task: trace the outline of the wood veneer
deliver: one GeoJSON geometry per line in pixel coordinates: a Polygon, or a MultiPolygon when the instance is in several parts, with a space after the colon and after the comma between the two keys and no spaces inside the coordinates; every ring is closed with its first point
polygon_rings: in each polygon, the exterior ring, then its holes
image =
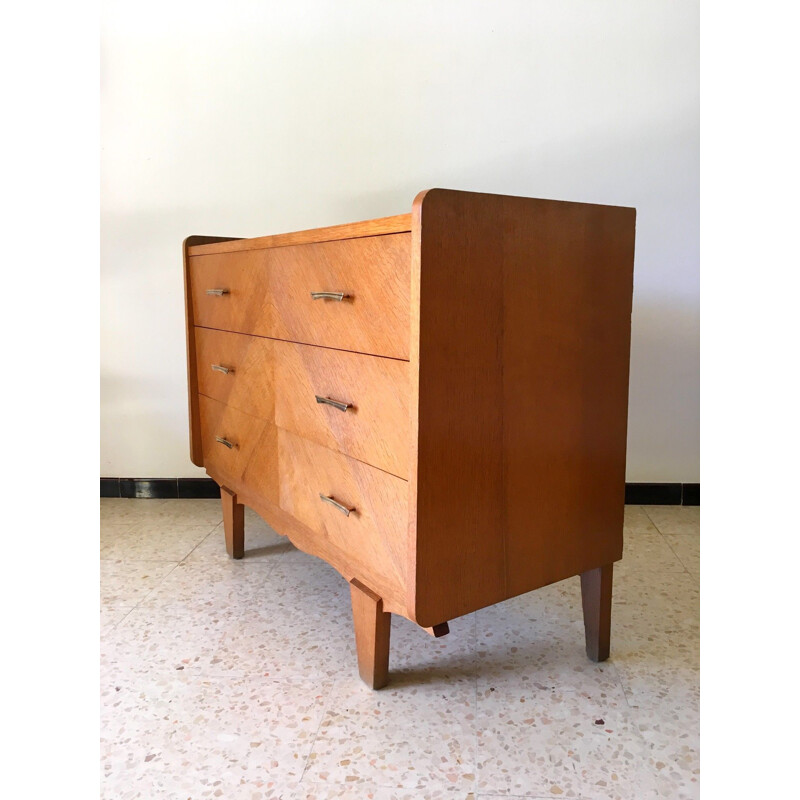
{"type": "Polygon", "coordinates": [[[609,653],[612,566],[621,556],[635,213],[634,209],[434,189],[416,196],[410,215],[257,239],[185,243],[191,459],[225,487],[226,535],[235,552],[238,533],[235,503],[249,505],[300,548],[326,560],[350,582],[360,674],[375,689],[387,680],[389,613],[400,613],[435,635],[446,633],[448,620],[561,579],[581,575],[588,657],[601,661],[609,653]],[[342,302],[309,299],[312,291],[346,292],[353,298],[342,302]],[[315,402],[317,394],[353,404],[346,412],[315,402]],[[226,360],[234,373],[212,372],[208,363],[226,360]],[[227,288],[226,296],[205,295],[208,288],[227,288]],[[236,437],[232,449],[216,441],[236,437]]]}
{"type": "Polygon", "coordinates": [[[274,423],[280,427],[403,478],[408,479],[409,431],[409,362],[388,358],[380,358],[237,333],[196,327],[195,338],[198,392],[239,410],[274,423]],[[344,411],[328,403],[316,401],[317,396],[350,406],[344,411]]]}
{"type": "Polygon", "coordinates": [[[410,234],[389,235],[207,255],[197,255],[190,258],[193,312],[195,325],[408,360],[410,234]],[[347,296],[341,301],[311,298],[317,292],[341,292],[347,296]],[[225,291],[221,296],[207,293],[216,290],[225,291]]]}

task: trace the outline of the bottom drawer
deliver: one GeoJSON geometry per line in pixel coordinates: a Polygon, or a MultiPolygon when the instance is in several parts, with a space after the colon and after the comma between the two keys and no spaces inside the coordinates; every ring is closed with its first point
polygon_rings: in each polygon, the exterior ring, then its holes
{"type": "Polygon", "coordinates": [[[200,407],[200,422],[204,464],[207,470],[216,479],[232,486],[244,485],[250,491],[277,505],[279,496],[278,489],[277,430],[271,423],[238,410],[205,396],[201,395],[199,399],[200,407]]]}
{"type": "Polygon", "coordinates": [[[353,560],[353,572],[358,577],[358,565],[362,564],[394,585],[402,587],[406,585],[406,565],[408,557],[408,483],[404,480],[302,438],[282,429],[277,429],[280,507],[311,529],[321,534],[353,560]]]}

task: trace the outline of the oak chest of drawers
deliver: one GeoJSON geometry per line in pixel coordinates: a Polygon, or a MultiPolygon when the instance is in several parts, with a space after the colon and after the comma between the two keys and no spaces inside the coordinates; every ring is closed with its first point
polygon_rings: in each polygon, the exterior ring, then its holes
{"type": "Polygon", "coordinates": [[[435,635],[445,635],[449,620],[570,576],[581,575],[587,654],[596,661],[609,656],[612,563],[621,559],[635,215],[634,209],[434,189],[417,195],[410,214],[303,232],[250,239],[192,236],[184,244],[191,459],[221,485],[226,545],[232,558],[244,555],[243,504],[251,507],[299,548],[329,562],[350,584],[360,675],[374,689],[387,682],[391,613],[401,614],[435,635]]]}

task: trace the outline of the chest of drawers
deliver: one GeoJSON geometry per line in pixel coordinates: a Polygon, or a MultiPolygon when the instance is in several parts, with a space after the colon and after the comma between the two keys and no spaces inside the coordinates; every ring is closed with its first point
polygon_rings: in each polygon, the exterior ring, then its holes
{"type": "Polygon", "coordinates": [[[436,636],[446,634],[449,620],[576,574],[581,576],[587,654],[596,661],[609,655],[612,566],[621,558],[635,215],[634,209],[435,189],[417,195],[410,214],[329,228],[251,239],[191,236],[184,245],[191,459],[220,484],[227,551],[236,559],[244,552],[243,505],[250,506],[300,549],[326,560],[350,583],[359,672],[376,689],[387,683],[391,614],[401,614],[436,636]]]}

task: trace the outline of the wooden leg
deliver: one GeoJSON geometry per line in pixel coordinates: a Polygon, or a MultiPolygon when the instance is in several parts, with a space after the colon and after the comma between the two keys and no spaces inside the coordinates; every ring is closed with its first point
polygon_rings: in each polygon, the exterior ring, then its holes
{"type": "Polygon", "coordinates": [[[383,688],[388,680],[388,669],[391,622],[391,614],[383,611],[383,600],[356,579],[353,579],[350,585],[359,673],[363,681],[373,689],[383,688]]]}
{"type": "Polygon", "coordinates": [[[609,657],[610,645],[611,608],[613,564],[609,564],[581,574],[581,584],[587,655],[593,662],[601,662],[609,657]]]}
{"type": "Polygon", "coordinates": [[[244,554],[244,506],[237,502],[237,497],[235,493],[223,486],[221,490],[221,496],[223,512],[223,520],[226,548],[230,557],[236,559],[242,558],[244,554]]]}

